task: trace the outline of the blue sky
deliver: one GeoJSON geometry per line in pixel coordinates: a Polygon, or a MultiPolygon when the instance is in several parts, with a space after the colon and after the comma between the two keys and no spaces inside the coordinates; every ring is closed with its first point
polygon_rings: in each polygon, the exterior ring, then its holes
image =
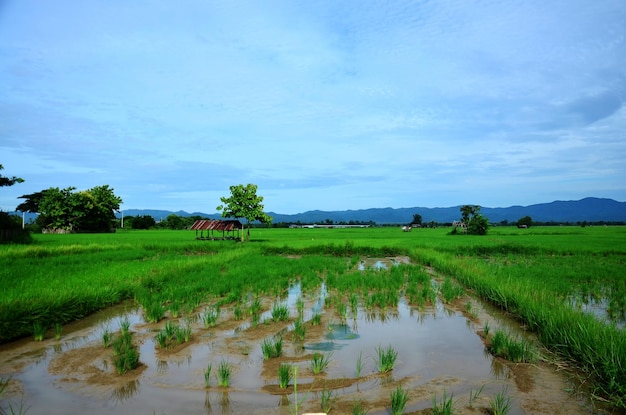
{"type": "Polygon", "coordinates": [[[0,210],[13,210],[20,201],[17,196],[53,187],[86,189],[108,183],[123,200],[122,209],[140,208],[213,212],[232,184],[257,183],[267,211],[295,213],[311,210],[341,210],[380,207],[444,207],[471,203],[494,208],[597,196],[626,202],[626,2],[622,0],[488,1],[284,1],[0,0],[0,162],[5,168],[0,174],[25,178],[24,183],[0,190],[0,210]]]}

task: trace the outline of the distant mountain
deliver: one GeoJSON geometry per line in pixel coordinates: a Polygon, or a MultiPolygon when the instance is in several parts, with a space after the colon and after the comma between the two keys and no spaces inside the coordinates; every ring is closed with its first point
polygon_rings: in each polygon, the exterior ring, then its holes
{"type": "MultiPolygon", "coordinates": [[[[525,216],[530,216],[534,221],[545,222],[579,222],[586,221],[593,222],[602,221],[613,222],[626,221],[626,202],[618,202],[612,199],[588,197],[577,201],[556,201],[549,203],[537,204],[526,206],[514,206],[503,208],[496,208],[482,207],[480,212],[494,224],[506,220],[514,222],[525,216]]],[[[440,223],[451,222],[460,218],[460,206],[437,208],[414,207],[410,208],[375,208],[359,210],[333,211],[324,211],[316,210],[295,214],[283,214],[272,212],[266,212],[273,217],[274,223],[296,223],[320,223],[330,220],[334,222],[344,222],[355,221],[368,222],[372,221],[378,224],[401,224],[411,222],[414,214],[420,214],[424,222],[434,221],[440,223]]],[[[163,210],[140,210],[131,209],[123,211],[125,216],[149,215],[158,220],[165,219],[167,215],[174,214],[185,217],[192,216],[200,216],[213,219],[221,219],[221,214],[208,214],[199,212],[189,213],[182,211],[175,212],[163,210]]]]}

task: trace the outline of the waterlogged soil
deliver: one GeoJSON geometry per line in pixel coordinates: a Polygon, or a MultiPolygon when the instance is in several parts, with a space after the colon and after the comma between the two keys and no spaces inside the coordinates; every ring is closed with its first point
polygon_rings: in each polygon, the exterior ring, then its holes
{"type": "Polygon", "coordinates": [[[64,327],[61,339],[55,340],[50,332],[42,343],[27,339],[0,346],[0,377],[10,378],[0,409],[24,407],[29,415],[78,413],[101,414],[290,414],[310,412],[321,412],[322,395],[330,393],[331,414],[353,413],[353,408],[358,405],[369,414],[389,414],[391,409],[390,394],[399,386],[409,394],[405,414],[430,414],[434,399],[439,403],[444,395],[453,396],[455,414],[490,414],[490,402],[498,395],[510,397],[510,414],[579,414],[602,413],[591,408],[585,395],[572,375],[561,366],[543,359],[533,364],[513,364],[488,354],[483,327],[487,324],[494,330],[501,327],[517,335],[526,335],[517,323],[469,295],[448,305],[440,303],[420,308],[410,307],[402,299],[398,306],[384,309],[359,310],[343,321],[333,307],[324,307],[325,289],[303,294],[295,285],[283,301],[290,309],[290,321],[272,322],[269,310],[276,299],[267,297],[262,301],[265,311],[255,326],[249,317],[236,321],[232,310],[224,307],[215,327],[205,328],[198,316],[204,308],[197,309],[195,316],[169,317],[155,324],[145,323],[141,310],[130,304],[121,304],[64,327]],[[131,322],[130,330],[140,353],[140,367],[118,376],[112,363],[112,349],[103,347],[102,336],[106,329],[116,333],[125,317],[131,322]],[[158,348],[154,337],[168,320],[191,324],[194,332],[189,342],[166,349],[158,348]],[[379,373],[376,366],[377,349],[391,347],[399,354],[394,369],[386,374],[379,373]],[[304,299],[305,341],[294,343],[292,334],[297,298],[304,299]],[[282,357],[265,360],[260,343],[279,335],[284,339],[282,357]],[[282,362],[297,367],[297,374],[285,390],[278,386],[278,367],[282,362]],[[216,376],[220,362],[229,362],[233,369],[229,387],[218,386],[216,376]],[[313,374],[310,363],[314,353],[325,353],[330,362],[324,374],[313,374]],[[212,367],[210,386],[206,386],[204,373],[210,363],[212,367]],[[314,313],[322,313],[321,323],[313,326],[314,313]],[[471,312],[467,311],[467,301],[472,303],[471,312]]]}

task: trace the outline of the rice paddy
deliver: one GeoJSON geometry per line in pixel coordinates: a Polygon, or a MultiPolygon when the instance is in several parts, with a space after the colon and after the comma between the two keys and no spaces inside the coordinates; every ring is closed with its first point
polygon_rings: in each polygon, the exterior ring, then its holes
{"type": "MultiPolygon", "coordinates": [[[[502,368],[468,376],[467,380],[446,380],[445,361],[455,362],[455,347],[474,342],[445,330],[455,319],[462,319],[479,346],[491,352],[491,365],[518,364],[519,367],[537,367],[554,361],[557,368],[568,367],[573,399],[582,399],[580,406],[618,413],[626,407],[626,337],[624,331],[624,298],[626,298],[626,229],[620,227],[494,228],[487,237],[449,236],[446,229],[421,229],[407,234],[396,229],[258,229],[253,231],[253,242],[192,241],[192,234],[178,231],[121,232],[107,235],[35,235],[33,246],[0,246],[0,377],[6,380],[12,359],[3,359],[23,347],[41,351],[54,345],[73,358],[83,353],[104,353],[96,368],[103,373],[110,373],[111,396],[137,411],[138,399],[128,399],[147,387],[148,378],[193,401],[190,390],[176,388],[178,378],[182,384],[193,384],[196,376],[199,390],[207,391],[204,406],[219,406],[217,412],[236,412],[251,398],[261,414],[264,407],[276,408],[272,396],[290,397],[278,407],[294,412],[294,405],[319,410],[321,400],[331,413],[409,413],[449,406],[434,398],[444,391],[455,400],[455,409],[478,408],[496,413],[524,413],[523,387],[497,375],[502,368]],[[90,333],[75,339],[78,323],[110,306],[126,304],[113,321],[83,329],[90,333]],[[424,375],[434,370],[419,350],[444,334],[446,346],[433,344],[432,353],[445,353],[436,370],[440,377],[424,375]],[[198,349],[211,359],[202,361],[193,351],[199,368],[186,370],[176,356],[198,349]],[[265,375],[252,366],[256,355],[261,365],[274,368],[265,375]],[[254,379],[284,392],[263,391],[254,379]],[[428,326],[427,336],[413,335],[428,326]],[[89,350],[89,340],[100,345],[89,350]]],[[[26,399],[32,413],[44,413],[32,396],[12,392],[17,400],[26,399]]],[[[52,354],[43,353],[48,372],[63,373],[52,354]]],[[[162,407],[150,407],[146,412],[171,413],[170,402],[160,401],[162,407]]],[[[466,379],[450,365],[448,379],[466,379]]],[[[24,383],[28,371],[14,379],[24,383]]],[[[464,357],[475,361],[485,357],[464,357]]]]}

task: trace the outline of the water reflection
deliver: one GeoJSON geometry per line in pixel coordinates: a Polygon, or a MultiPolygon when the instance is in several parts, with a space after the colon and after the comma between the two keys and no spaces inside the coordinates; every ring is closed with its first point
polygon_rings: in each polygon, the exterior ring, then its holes
{"type": "Polygon", "coordinates": [[[115,389],[112,394],[112,399],[117,403],[121,403],[131,398],[140,391],[140,384],[139,380],[133,380],[120,387],[115,389]]]}

